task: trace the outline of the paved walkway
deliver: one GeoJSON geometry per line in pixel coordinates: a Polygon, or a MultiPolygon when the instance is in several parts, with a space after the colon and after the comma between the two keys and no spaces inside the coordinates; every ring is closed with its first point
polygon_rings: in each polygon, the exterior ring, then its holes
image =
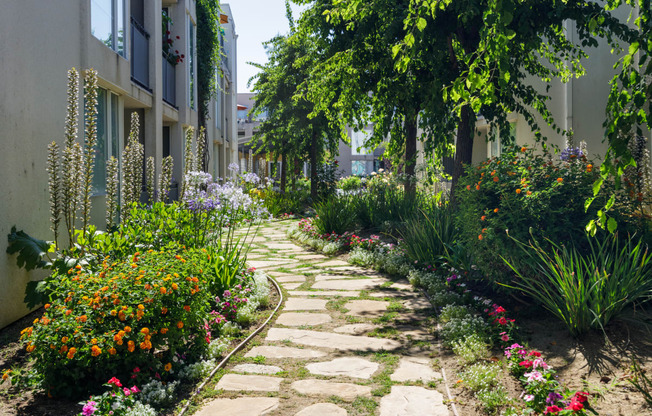
{"type": "Polygon", "coordinates": [[[309,251],[289,242],[284,232],[292,222],[284,221],[264,225],[254,238],[248,264],[273,276],[285,289],[286,301],[274,323],[253,342],[243,358],[231,361],[216,387],[221,393],[218,398],[207,402],[196,415],[207,416],[252,416],[263,415],[318,416],[370,415],[393,416],[449,416],[449,410],[443,402],[441,375],[433,369],[434,338],[428,331],[429,303],[406,282],[393,282],[378,273],[309,251]]]}

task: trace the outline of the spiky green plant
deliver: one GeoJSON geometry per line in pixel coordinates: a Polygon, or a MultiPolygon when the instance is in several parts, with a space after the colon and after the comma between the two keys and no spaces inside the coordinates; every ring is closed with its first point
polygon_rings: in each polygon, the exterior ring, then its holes
{"type": "Polygon", "coordinates": [[[158,202],[165,202],[168,198],[169,191],[171,186],[171,182],[173,169],[173,158],[170,156],[166,156],[162,161],[162,167],[159,179],[158,187],[159,191],[158,196],[158,202]]]}
{"type": "Polygon", "coordinates": [[[118,204],[117,195],[119,179],[119,166],[118,161],[115,157],[111,156],[107,163],[106,172],[107,170],[106,187],[107,192],[106,201],[107,205],[106,220],[106,227],[108,231],[115,226],[115,219],[117,214],[118,204]]]}
{"type": "Polygon", "coordinates": [[[121,212],[123,220],[125,215],[128,211],[127,207],[132,204],[139,201],[142,185],[142,167],[144,155],[144,150],[142,145],[139,141],[139,118],[137,113],[133,112],[131,116],[131,125],[128,143],[123,152],[123,165],[122,182],[123,180],[122,193],[121,212]]]}
{"type": "Polygon", "coordinates": [[[185,193],[186,183],[185,176],[191,171],[195,170],[195,160],[192,149],[192,140],[194,133],[194,128],[190,126],[186,129],[185,139],[184,158],[184,165],[183,176],[181,182],[180,198],[182,198],[185,193]]]}
{"type": "Polygon", "coordinates": [[[53,141],[48,145],[48,155],[47,166],[48,178],[51,221],[51,229],[54,234],[55,247],[58,247],[58,230],[61,219],[62,208],[61,205],[61,182],[59,164],[59,147],[57,143],[53,141]]]}
{"type": "Polygon", "coordinates": [[[65,142],[63,152],[62,175],[62,182],[61,186],[62,194],[62,214],[66,227],[70,247],[72,246],[75,227],[76,214],[79,197],[79,189],[80,167],[78,160],[78,153],[75,148],[78,132],[78,122],[79,112],[78,108],[79,92],[79,74],[75,68],[71,68],[68,72],[67,95],[67,104],[65,130],[65,142]]]}
{"type": "Polygon", "coordinates": [[[147,158],[146,167],[146,185],[148,200],[149,205],[155,202],[155,158],[151,156],[147,158]]]}
{"type": "Polygon", "coordinates": [[[205,167],[206,153],[206,131],[204,127],[200,127],[199,135],[197,141],[197,153],[195,161],[195,170],[204,171],[205,167]]]}
{"type": "Polygon", "coordinates": [[[95,153],[97,142],[97,121],[98,107],[97,73],[93,68],[86,71],[84,79],[85,125],[85,147],[84,151],[82,195],[81,194],[82,206],[82,232],[85,237],[88,224],[90,220],[92,185],[93,173],[95,158],[95,153]]]}

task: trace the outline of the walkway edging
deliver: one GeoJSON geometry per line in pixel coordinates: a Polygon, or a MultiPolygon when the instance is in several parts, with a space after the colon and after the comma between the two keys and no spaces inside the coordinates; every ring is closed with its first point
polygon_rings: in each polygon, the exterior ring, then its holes
{"type": "Polygon", "coordinates": [[[224,367],[235,353],[239,352],[243,347],[247,345],[249,341],[261,332],[263,328],[265,328],[278,311],[283,303],[284,299],[282,291],[277,281],[267,274],[265,274],[268,280],[272,282],[279,295],[279,302],[274,310],[262,325],[253,332],[227,355],[211,372],[204,380],[200,386],[196,388],[184,407],[178,415],[179,416],[183,416],[187,410],[193,398],[198,394],[220,369],[224,367]]]}

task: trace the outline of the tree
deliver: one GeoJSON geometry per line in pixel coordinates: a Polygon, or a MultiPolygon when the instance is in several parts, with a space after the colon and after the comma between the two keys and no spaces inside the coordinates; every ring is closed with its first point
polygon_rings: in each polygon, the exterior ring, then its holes
{"type": "MultiPolygon", "coordinates": [[[[420,125],[425,131],[425,148],[437,151],[437,157],[445,152],[455,134],[455,165],[453,175],[453,190],[463,171],[463,165],[471,163],[476,114],[481,114],[498,129],[492,129],[493,134],[498,134],[508,143],[510,139],[507,117],[512,112],[521,113],[539,139],[537,114],[559,131],[546,106],[548,88],[555,77],[564,80],[584,73],[580,60],[586,55],[579,46],[595,46],[599,35],[612,41],[612,33],[625,38],[629,29],[596,3],[587,1],[489,0],[316,0],[313,5],[309,29],[320,33],[324,42],[333,41],[329,48],[345,52],[333,53],[333,57],[355,52],[357,56],[331,61],[346,73],[352,72],[362,88],[354,92],[358,100],[371,103],[371,110],[376,118],[383,117],[383,110],[402,107],[401,90],[422,90],[424,94],[411,97],[412,103],[417,102],[420,125]],[[386,95],[391,101],[378,105],[384,97],[363,80],[375,77],[379,86],[394,83],[396,94],[386,95]],[[567,20],[576,22],[579,44],[572,43],[565,34],[564,25],[567,20]],[[546,87],[544,93],[531,84],[532,79],[541,80],[546,87]],[[362,96],[370,92],[372,96],[367,101],[362,96]],[[404,76],[411,82],[400,83],[404,76]]],[[[394,119],[385,125],[396,127],[398,121],[394,119]]]]}
{"type": "Polygon", "coordinates": [[[340,135],[336,125],[329,120],[326,113],[316,109],[313,103],[298,94],[298,87],[304,83],[309,76],[313,63],[316,58],[314,46],[311,39],[298,33],[285,36],[278,36],[267,42],[269,62],[264,65],[257,65],[261,71],[254,78],[253,90],[257,95],[252,111],[257,114],[267,111],[267,119],[262,122],[255,137],[262,149],[270,152],[277,157],[283,157],[281,190],[285,190],[287,170],[287,159],[297,159],[308,156],[311,164],[311,197],[317,199],[317,168],[326,150],[335,151],[340,135]]]}

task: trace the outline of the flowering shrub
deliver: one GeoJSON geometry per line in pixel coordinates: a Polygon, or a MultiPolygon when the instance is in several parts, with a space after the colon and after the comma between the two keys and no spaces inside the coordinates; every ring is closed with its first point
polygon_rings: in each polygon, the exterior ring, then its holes
{"type": "Polygon", "coordinates": [[[123,415],[130,411],[135,411],[138,406],[138,413],[131,413],[141,415],[154,415],[157,413],[150,406],[141,404],[137,400],[141,391],[136,385],[132,385],[132,387],[124,386],[118,378],[113,377],[104,384],[109,390],[100,396],[93,396],[88,400],[79,404],[83,406],[80,416],[101,415],[123,415]]]}
{"type": "MultiPolygon", "coordinates": [[[[584,228],[590,219],[596,216],[596,208],[585,210],[584,203],[593,193],[592,187],[599,174],[593,167],[593,163],[583,155],[569,154],[567,160],[560,160],[548,151],[538,152],[534,149],[523,147],[522,148],[488,160],[476,167],[469,167],[464,177],[460,181],[456,194],[459,201],[456,219],[462,239],[475,258],[475,263],[486,277],[503,282],[511,274],[496,252],[507,258],[521,259],[522,252],[506,234],[509,229],[509,235],[521,241],[529,241],[531,232],[539,241],[545,237],[557,242],[569,242],[584,234],[584,228]]],[[[591,207],[603,207],[605,202],[596,200],[591,207]]]]}
{"type": "Polygon", "coordinates": [[[27,350],[35,360],[35,366],[51,394],[71,396],[83,391],[90,385],[97,385],[107,373],[123,378],[137,365],[149,372],[166,373],[166,365],[177,350],[200,351],[206,348],[205,338],[192,336],[203,323],[210,294],[206,289],[210,271],[210,255],[204,250],[185,250],[178,253],[169,251],[137,253],[127,260],[113,263],[104,262],[98,271],[86,270],[79,265],[62,275],[55,275],[51,284],[55,285],[42,317],[35,320],[33,326],[23,330],[22,336],[27,350]]]}
{"type": "Polygon", "coordinates": [[[358,248],[358,247],[367,250],[375,250],[379,247],[381,243],[380,236],[376,235],[372,235],[367,239],[362,238],[354,234],[350,236],[350,241],[349,245],[351,249],[358,248]]]}

